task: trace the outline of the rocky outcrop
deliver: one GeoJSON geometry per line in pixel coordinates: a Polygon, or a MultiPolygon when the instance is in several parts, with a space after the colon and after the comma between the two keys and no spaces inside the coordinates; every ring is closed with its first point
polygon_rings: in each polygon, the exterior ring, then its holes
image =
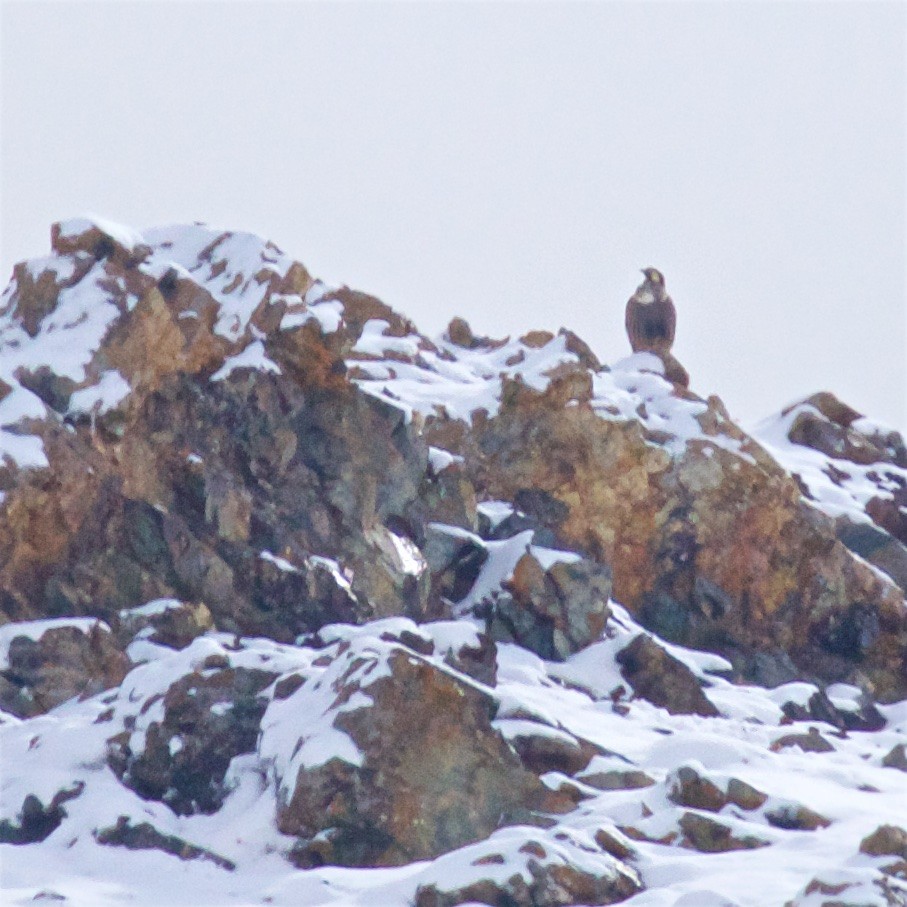
{"type": "MultiPolygon", "coordinates": [[[[903,792],[903,708],[884,704],[907,696],[907,535],[903,527],[907,465],[904,440],[825,394],[814,395],[748,434],[732,421],[718,397],[701,398],[679,361],[642,352],[608,367],[571,331],[534,331],[514,340],[479,337],[459,318],[435,341],[373,296],[321,283],[269,242],[198,225],[134,232],[102,221],[55,224],[50,257],[18,265],[0,307],[0,727],[8,776],[0,787],[0,845],[23,847],[10,887],[26,893],[46,847],[63,881],[35,897],[83,897],[82,866],[114,865],[116,878],[155,881],[147,866],[179,865],[181,878],[204,879],[207,900],[364,903],[375,878],[374,903],[541,905],[617,904],[666,876],[657,861],[683,856],[686,884],[734,851],[769,849],[783,871],[765,883],[772,903],[811,903],[828,891],[898,893],[902,836],[891,806],[903,792]],[[818,864],[831,853],[863,880],[838,882],[818,864]],[[810,806],[790,798],[790,776],[811,773],[810,806]],[[860,821],[839,821],[843,802],[862,812],[860,821]],[[810,873],[789,884],[801,858],[810,873]]],[[[710,900],[723,899],[735,880],[717,870],[710,900]]],[[[685,903],[702,892],[684,887],[664,895],[685,903]]]]}
{"type": "Polygon", "coordinates": [[[178,814],[213,813],[221,806],[227,793],[224,778],[233,757],[254,751],[266,702],[257,695],[277,676],[272,672],[232,668],[213,658],[205,662],[204,671],[189,673],[171,685],[161,700],[147,700],[142,707],[146,714],[150,705],[162,709],[161,720],[151,720],[138,740],[127,730],[109,740],[108,763],[123,783],[143,798],[162,801],[178,814]]]}
{"type": "Polygon", "coordinates": [[[5,650],[5,664],[0,673],[0,708],[22,718],[41,714],[74,697],[86,697],[118,685],[128,671],[129,661],[116,644],[108,626],[96,621],[69,621],[61,619],[0,627],[0,636],[6,636],[0,643],[5,650]]]}
{"type": "Polygon", "coordinates": [[[283,832],[300,838],[293,857],[298,866],[317,866],[325,863],[351,866],[396,865],[434,856],[487,836],[499,826],[527,814],[535,802],[541,803],[542,789],[534,775],[521,768],[518,758],[491,724],[496,704],[485,690],[397,645],[382,655],[373,645],[354,644],[338,652],[322,677],[309,679],[284,702],[273,704],[265,722],[276,729],[273,736],[266,729],[262,748],[275,751],[282,794],[277,823],[283,832]],[[330,732],[313,733],[304,726],[289,735],[287,725],[296,716],[318,715],[330,732]]]}
{"type": "Polygon", "coordinates": [[[806,496],[834,517],[836,534],[846,547],[886,573],[905,590],[907,585],[907,449],[900,434],[863,416],[829,393],[823,391],[787,408],[775,420],[768,420],[759,427],[758,434],[781,463],[789,469],[806,496]]]}

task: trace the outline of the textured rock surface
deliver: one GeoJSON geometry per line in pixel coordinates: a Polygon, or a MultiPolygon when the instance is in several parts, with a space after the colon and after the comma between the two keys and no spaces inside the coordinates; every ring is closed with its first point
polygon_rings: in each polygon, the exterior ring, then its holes
{"type": "Polygon", "coordinates": [[[619,903],[748,903],[747,879],[759,878],[767,902],[895,904],[903,894],[904,698],[907,694],[907,497],[907,455],[903,439],[827,394],[814,395],[746,434],[714,396],[703,399],[679,361],[641,353],[607,366],[572,332],[533,331],[515,340],[480,337],[458,318],[434,341],[373,296],[325,285],[267,241],[198,225],[137,232],[82,219],[54,226],[51,257],[19,264],[0,304],[0,737],[4,750],[0,846],[17,849],[5,866],[1,897],[143,904],[166,902],[436,905],[482,902],[503,907],[619,903]],[[185,884],[161,894],[175,866],[185,884]]]}
{"type": "Polygon", "coordinates": [[[622,673],[637,695],[665,708],[673,714],[696,714],[708,716],[718,715],[718,711],[703,693],[699,682],[691,671],[646,635],[642,634],[617,655],[617,661],[621,666],[622,673]]]}
{"type": "Polygon", "coordinates": [[[124,783],[145,799],[162,800],[177,814],[213,813],[221,806],[226,793],[224,778],[233,757],[255,750],[260,721],[267,704],[256,695],[275,678],[269,672],[230,668],[211,661],[205,671],[184,676],[169,688],[160,702],[163,712],[161,721],[151,721],[140,741],[141,749],[133,751],[133,735],[125,733],[110,740],[109,765],[124,783]]]}
{"type": "Polygon", "coordinates": [[[294,854],[297,865],[308,866],[330,863],[351,866],[394,865],[431,857],[487,836],[500,825],[527,814],[543,793],[536,777],[522,768],[518,758],[491,724],[496,705],[487,693],[449,671],[442,670],[400,646],[381,660],[373,653],[355,646],[338,656],[325,677],[307,682],[281,706],[280,715],[308,714],[329,686],[331,725],[345,742],[337,753],[315,751],[310,757],[305,737],[293,744],[289,773],[281,779],[286,798],[277,815],[280,830],[303,839],[294,854]]]}
{"type": "Polygon", "coordinates": [[[118,685],[128,671],[129,661],[116,645],[109,628],[99,622],[69,626],[48,622],[39,634],[24,628],[21,635],[10,634],[6,655],[6,666],[0,673],[0,708],[20,717],[30,717],[47,711],[73,697],[88,696],[118,685]]]}

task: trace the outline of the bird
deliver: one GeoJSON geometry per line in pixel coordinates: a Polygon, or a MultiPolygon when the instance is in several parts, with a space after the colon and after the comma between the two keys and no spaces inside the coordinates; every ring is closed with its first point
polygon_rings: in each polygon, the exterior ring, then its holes
{"type": "Polygon", "coordinates": [[[664,276],[657,269],[649,267],[642,269],[645,279],[639,286],[629,300],[626,307],[625,325],[633,352],[648,351],[654,352],[663,356],[669,353],[674,340],[676,323],[676,312],[673,302],[666,292],[664,276]]]}

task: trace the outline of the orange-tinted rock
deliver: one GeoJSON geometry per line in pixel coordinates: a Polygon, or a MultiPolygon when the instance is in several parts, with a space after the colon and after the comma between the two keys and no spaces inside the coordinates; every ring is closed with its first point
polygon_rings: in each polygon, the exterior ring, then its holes
{"type": "Polygon", "coordinates": [[[719,400],[710,400],[697,416],[703,437],[669,449],[667,437],[645,429],[641,422],[604,419],[578,396],[566,401],[555,386],[544,392],[505,384],[500,412],[495,418],[477,421],[462,450],[476,486],[492,499],[513,500],[526,488],[555,502],[547,525],[564,547],[585,552],[613,568],[614,597],[661,635],[686,645],[714,649],[728,656],[741,676],[778,683],[800,676],[873,683],[877,695],[888,699],[902,693],[907,672],[907,620],[900,591],[850,554],[835,538],[834,527],[802,501],[799,486],[756,444],[728,421],[719,400]],[[724,440],[710,444],[709,435],[724,440]]]}

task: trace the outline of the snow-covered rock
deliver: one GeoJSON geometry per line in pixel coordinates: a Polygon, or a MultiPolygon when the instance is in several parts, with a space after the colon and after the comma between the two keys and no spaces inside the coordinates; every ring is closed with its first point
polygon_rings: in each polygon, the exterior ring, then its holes
{"type": "Polygon", "coordinates": [[[18,264],[0,307],[0,881],[3,904],[53,900],[79,904],[503,905],[607,904],[678,907],[904,903],[903,804],[907,795],[906,459],[903,438],[822,393],[745,432],[715,398],[695,394],[680,363],[641,353],[607,367],[569,330],[496,340],[476,336],[460,318],[435,340],[373,296],[315,281],[303,266],[260,237],[195,225],[136,230],[86,217],[53,226],[51,256],[18,264]]]}

